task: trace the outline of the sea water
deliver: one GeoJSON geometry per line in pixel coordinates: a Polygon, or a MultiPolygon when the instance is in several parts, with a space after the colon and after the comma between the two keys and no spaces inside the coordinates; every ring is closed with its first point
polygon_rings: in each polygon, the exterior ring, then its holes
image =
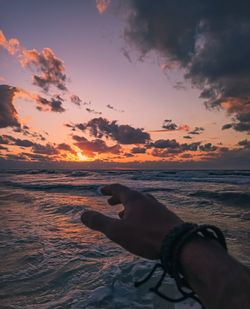
{"type": "MultiPolygon", "coordinates": [[[[150,193],[185,220],[190,222],[214,224],[222,229],[227,239],[230,253],[243,263],[250,266],[250,231],[249,227],[250,213],[250,171],[199,171],[101,170],[4,170],[0,174],[0,308],[120,308],[174,308],[174,305],[162,301],[147,290],[157,279],[157,274],[146,286],[138,289],[134,288],[134,281],[145,276],[155,263],[133,256],[97,232],[90,230],[80,223],[80,214],[87,209],[93,209],[115,217],[122,206],[108,206],[105,197],[101,196],[99,189],[103,185],[111,183],[121,183],[143,192],[150,193]]],[[[165,290],[173,296],[175,292],[174,282],[168,277],[164,284],[165,290]]],[[[175,308],[200,308],[189,303],[176,305],[175,308]]]]}

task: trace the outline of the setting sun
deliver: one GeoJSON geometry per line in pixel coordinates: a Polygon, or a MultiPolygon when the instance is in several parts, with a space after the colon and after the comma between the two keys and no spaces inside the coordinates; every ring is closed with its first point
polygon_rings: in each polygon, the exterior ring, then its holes
{"type": "Polygon", "coordinates": [[[77,152],[77,156],[79,161],[89,161],[89,158],[80,152],[77,152]]]}

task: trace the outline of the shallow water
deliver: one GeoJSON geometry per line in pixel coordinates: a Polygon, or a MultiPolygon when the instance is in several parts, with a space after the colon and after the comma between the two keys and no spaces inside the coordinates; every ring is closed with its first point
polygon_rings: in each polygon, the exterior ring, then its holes
{"type": "MultiPolygon", "coordinates": [[[[115,216],[120,207],[109,207],[99,192],[99,186],[109,183],[119,182],[145,192],[151,193],[186,220],[199,223],[210,223],[219,226],[225,233],[231,254],[250,267],[250,233],[249,229],[250,211],[250,171],[75,171],[31,170],[29,171],[2,171],[0,175],[0,199],[1,203],[0,222],[0,288],[1,308],[166,308],[158,304],[159,301],[144,289],[134,289],[133,282],[145,274],[153,264],[148,261],[132,256],[97,232],[89,230],[80,223],[80,215],[84,209],[95,209],[108,215],[115,216]]],[[[172,281],[168,279],[166,285],[169,284],[171,291],[172,281]]]]}

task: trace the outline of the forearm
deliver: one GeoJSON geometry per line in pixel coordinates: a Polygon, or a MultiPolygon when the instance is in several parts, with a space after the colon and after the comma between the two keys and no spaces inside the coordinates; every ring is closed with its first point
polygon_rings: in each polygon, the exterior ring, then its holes
{"type": "Polygon", "coordinates": [[[183,248],[180,259],[183,270],[191,286],[199,296],[206,308],[228,308],[248,308],[250,301],[250,274],[249,270],[231,257],[229,256],[219,244],[206,240],[201,240],[197,239],[185,245],[183,248]]]}

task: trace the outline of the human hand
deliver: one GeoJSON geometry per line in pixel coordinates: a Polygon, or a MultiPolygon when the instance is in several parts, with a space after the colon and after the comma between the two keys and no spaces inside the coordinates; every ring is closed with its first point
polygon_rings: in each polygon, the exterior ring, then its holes
{"type": "Polygon", "coordinates": [[[151,259],[157,259],[160,257],[160,253],[162,242],[166,234],[174,227],[183,223],[183,221],[175,214],[158,201],[150,194],[144,194],[119,184],[106,185],[101,190],[103,195],[112,196],[108,199],[108,203],[111,205],[123,204],[124,208],[119,214],[120,219],[112,218],[95,211],[85,211],[81,217],[83,224],[92,229],[104,233],[108,238],[117,243],[130,252],[139,256],[151,259]]]}

